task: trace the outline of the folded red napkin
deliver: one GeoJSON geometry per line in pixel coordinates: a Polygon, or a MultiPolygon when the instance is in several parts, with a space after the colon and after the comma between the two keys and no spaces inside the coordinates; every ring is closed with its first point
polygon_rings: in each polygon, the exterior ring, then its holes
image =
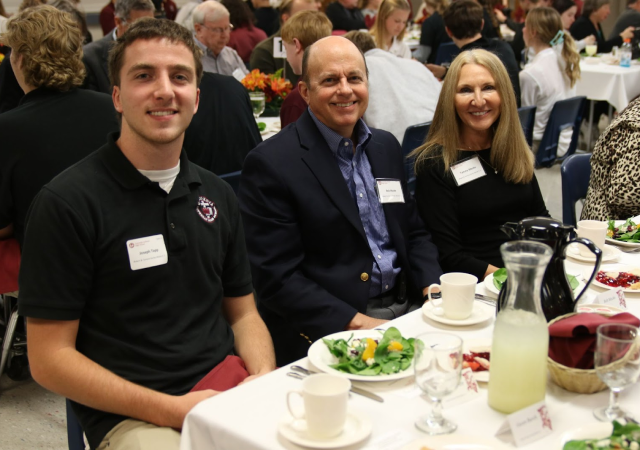
{"type": "Polygon", "coordinates": [[[18,275],[20,263],[20,249],[17,240],[13,239],[9,239],[5,240],[0,240],[0,294],[17,291],[18,289],[18,275]]]}
{"type": "Polygon", "coordinates": [[[202,379],[191,389],[191,392],[209,389],[220,391],[225,391],[236,386],[249,376],[244,363],[239,356],[229,355],[220,363],[216,366],[202,379]]]}
{"type": "Polygon", "coordinates": [[[550,339],[549,344],[549,357],[560,364],[568,367],[580,369],[594,369],[594,354],[596,346],[596,332],[599,325],[607,323],[618,323],[640,326],[640,319],[632,314],[628,313],[621,313],[614,316],[608,317],[593,313],[580,313],[554,323],[549,328],[550,339]]]}

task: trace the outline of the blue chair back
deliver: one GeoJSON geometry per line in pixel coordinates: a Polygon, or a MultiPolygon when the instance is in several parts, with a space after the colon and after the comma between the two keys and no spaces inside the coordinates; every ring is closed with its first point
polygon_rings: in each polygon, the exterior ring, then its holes
{"type": "Polygon", "coordinates": [[[586,198],[590,177],[591,170],[590,161],[590,154],[577,154],[569,157],[563,161],[561,168],[562,198],[563,222],[568,225],[577,226],[577,220],[575,210],[575,205],[578,200],[586,198]]]}
{"type": "Polygon", "coordinates": [[[451,63],[460,52],[460,48],[459,48],[452,42],[446,42],[448,43],[443,43],[438,47],[438,51],[436,55],[435,64],[437,65],[441,65],[444,63],[451,63]]]}
{"type": "Polygon", "coordinates": [[[411,126],[406,129],[405,134],[403,138],[402,145],[403,154],[405,158],[405,173],[409,192],[413,195],[415,191],[415,175],[413,166],[414,164],[414,159],[408,157],[409,153],[413,151],[416,148],[423,144],[428,134],[431,122],[428,122],[411,126]]]}
{"type": "Polygon", "coordinates": [[[554,164],[557,159],[557,146],[561,131],[572,126],[573,128],[572,138],[567,153],[559,160],[563,160],[572,155],[576,151],[586,98],[582,96],[563,100],[556,102],[552,110],[539,147],[536,157],[536,167],[549,167],[554,164]]]}
{"type": "Polygon", "coordinates": [[[79,422],[73,411],[69,400],[66,398],[66,408],[67,426],[68,446],[69,450],[84,450],[85,448],[83,436],[83,431],[79,422]]]}
{"type": "Polygon", "coordinates": [[[228,183],[232,188],[237,195],[239,187],[241,171],[235,171],[237,172],[226,173],[228,174],[219,175],[219,177],[228,183]]]}
{"type": "Polygon", "coordinates": [[[535,120],[535,115],[537,108],[536,106],[527,106],[518,108],[518,113],[523,131],[527,142],[530,148],[532,147],[533,139],[533,132],[535,120]]]}

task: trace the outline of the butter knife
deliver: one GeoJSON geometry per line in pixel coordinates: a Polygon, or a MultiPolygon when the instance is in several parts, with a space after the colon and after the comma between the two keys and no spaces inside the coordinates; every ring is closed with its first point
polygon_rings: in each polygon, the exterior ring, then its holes
{"type": "MultiPolygon", "coordinates": [[[[385,399],[371,392],[356,386],[352,385],[350,390],[354,393],[361,395],[376,401],[383,403],[385,399]]],[[[290,367],[291,370],[305,375],[310,375],[318,373],[304,368],[300,366],[295,365],[290,367]]]]}

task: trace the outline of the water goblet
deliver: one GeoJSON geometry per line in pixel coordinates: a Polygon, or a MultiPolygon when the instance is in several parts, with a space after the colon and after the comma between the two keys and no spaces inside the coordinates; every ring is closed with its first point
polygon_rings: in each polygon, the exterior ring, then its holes
{"type": "Polygon", "coordinates": [[[593,57],[597,52],[597,45],[586,45],[585,49],[586,53],[589,57],[593,57]]]}
{"type": "Polygon", "coordinates": [[[264,92],[249,92],[249,95],[252,107],[254,117],[255,117],[256,121],[265,110],[265,96],[264,92]]]}
{"type": "Polygon", "coordinates": [[[462,339],[452,334],[435,332],[418,335],[415,341],[415,372],[416,382],[420,388],[432,400],[432,408],[430,413],[418,419],[415,424],[421,430],[431,435],[446,434],[453,432],[458,426],[442,417],[442,398],[456,390],[460,380],[462,363],[462,339]]]}
{"type": "Polygon", "coordinates": [[[594,412],[595,417],[602,421],[608,421],[619,420],[625,417],[626,413],[621,409],[618,402],[619,394],[624,388],[636,382],[640,373],[640,334],[637,327],[624,324],[603,324],[598,327],[596,349],[594,359],[597,376],[610,388],[610,398],[608,407],[597,408],[594,412]]]}

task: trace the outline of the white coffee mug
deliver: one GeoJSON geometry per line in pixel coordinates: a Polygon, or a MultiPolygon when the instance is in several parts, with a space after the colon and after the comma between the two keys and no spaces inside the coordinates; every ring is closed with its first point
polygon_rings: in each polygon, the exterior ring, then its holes
{"type": "Polygon", "coordinates": [[[287,404],[290,414],[296,419],[306,421],[307,432],[310,436],[318,438],[330,438],[339,435],[343,430],[346,420],[348,395],[352,384],[347,378],[326,374],[315,374],[303,379],[301,391],[291,391],[287,393],[287,404]],[[296,412],[291,404],[292,395],[298,395],[302,397],[304,406],[304,413],[296,412]]]}
{"type": "MultiPolygon", "coordinates": [[[[606,233],[608,227],[608,223],[603,221],[589,220],[583,220],[577,222],[577,231],[578,237],[586,238],[592,241],[596,246],[602,250],[604,249],[606,233]]],[[[593,253],[584,245],[579,245],[579,251],[581,256],[589,257],[589,256],[593,257],[593,253]]]]}
{"type": "Polygon", "coordinates": [[[478,280],[475,276],[464,273],[454,273],[443,274],[440,278],[440,284],[433,284],[428,287],[428,295],[429,301],[433,301],[431,295],[432,288],[438,287],[441,292],[441,303],[445,317],[456,320],[462,320],[467,318],[472,314],[475,297],[475,290],[478,280]]]}

